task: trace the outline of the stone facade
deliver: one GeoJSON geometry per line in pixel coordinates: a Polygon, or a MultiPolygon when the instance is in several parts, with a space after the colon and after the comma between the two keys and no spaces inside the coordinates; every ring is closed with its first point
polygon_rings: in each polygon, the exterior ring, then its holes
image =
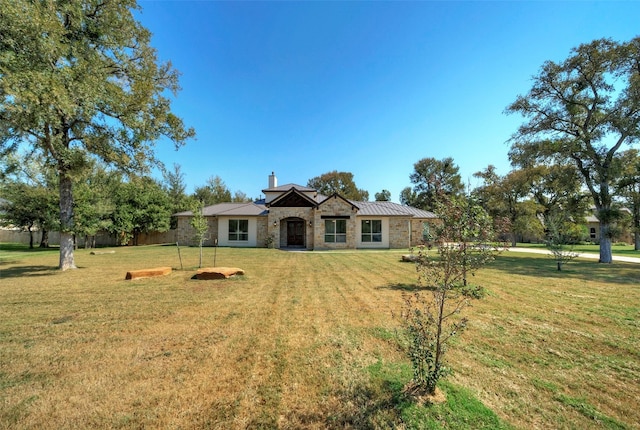
{"type": "Polygon", "coordinates": [[[411,222],[409,218],[401,217],[394,217],[389,220],[389,248],[410,248],[410,226],[411,222]]]}
{"type": "Polygon", "coordinates": [[[418,246],[424,244],[423,234],[424,232],[424,225],[430,223],[424,220],[420,220],[412,219],[411,222],[411,234],[410,245],[411,247],[418,246]]]}
{"type": "MultiPolygon", "coordinates": [[[[190,246],[198,246],[195,229],[190,225],[191,217],[186,216],[178,217],[177,226],[175,233],[175,238],[179,245],[190,246]]],[[[207,217],[208,229],[207,238],[204,242],[204,246],[215,246],[215,240],[218,236],[218,223],[216,217],[207,217]]]]}
{"type": "Polygon", "coordinates": [[[314,223],[314,249],[356,249],[356,216],[357,208],[347,201],[337,196],[332,196],[321,204],[315,212],[314,223]],[[340,243],[329,243],[325,242],[325,220],[330,219],[337,219],[339,218],[346,219],[346,242],[340,243]]]}
{"type": "Polygon", "coordinates": [[[268,232],[273,238],[274,247],[281,248],[287,246],[287,224],[288,220],[300,220],[304,221],[305,231],[305,242],[304,247],[307,249],[314,249],[313,227],[314,213],[315,209],[311,207],[271,207],[267,219],[268,232]]]}
{"type": "MultiPolygon", "coordinates": [[[[303,221],[305,242],[303,247],[310,250],[337,249],[355,249],[357,245],[357,224],[361,219],[356,217],[357,209],[350,203],[339,197],[332,197],[317,208],[307,207],[271,207],[268,215],[255,217],[257,228],[257,247],[267,247],[282,248],[287,247],[287,221],[303,221]],[[325,223],[326,219],[345,219],[347,224],[346,242],[330,243],[325,243],[325,223]]],[[[396,249],[407,248],[423,244],[423,224],[430,224],[429,221],[404,217],[388,217],[389,248],[396,249]]],[[[180,245],[189,246],[197,246],[195,238],[195,231],[190,224],[190,216],[180,216],[178,220],[175,239],[180,245]]],[[[204,246],[215,246],[214,240],[218,237],[218,217],[207,217],[209,226],[208,239],[204,241],[204,246]]]]}
{"type": "Polygon", "coordinates": [[[268,217],[264,216],[257,218],[257,247],[263,247],[274,246],[269,244],[269,240],[268,242],[269,234],[269,230],[268,217]]]}

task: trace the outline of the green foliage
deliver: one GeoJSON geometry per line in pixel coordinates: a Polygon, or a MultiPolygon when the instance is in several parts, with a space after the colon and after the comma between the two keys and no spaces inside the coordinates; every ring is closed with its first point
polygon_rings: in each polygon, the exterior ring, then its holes
{"type": "Polygon", "coordinates": [[[441,160],[437,160],[433,158],[423,158],[414,164],[414,171],[410,176],[410,180],[414,184],[413,189],[409,188],[402,189],[400,200],[403,204],[431,211],[435,210],[439,196],[446,196],[453,197],[461,195],[464,189],[459,172],[459,168],[454,162],[452,158],[448,157],[441,160]]]}
{"type": "Polygon", "coordinates": [[[275,236],[273,234],[269,234],[265,240],[265,244],[267,248],[273,248],[275,240],[275,236]]]}
{"type": "MultiPolygon", "coordinates": [[[[113,214],[116,209],[114,198],[122,181],[121,175],[108,171],[102,163],[94,162],[82,175],[78,177],[75,186],[74,211],[74,232],[89,239],[101,231],[111,231],[113,223],[113,214]]],[[[90,240],[84,243],[89,244],[90,240]]]]}
{"type": "Polygon", "coordinates": [[[519,235],[537,238],[544,236],[542,225],[537,215],[543,211],[543,207],[529,199],[535,174],[535,170],[528,169],[514,170],[503,176],[497,174],[494,166],[490,165],[483,171],[476,173],[473,175],[484,180],[484,184],[474,190],[474,194],[482,204],[483,208],[496,220],[507,219],[511,228],[511,242],[514,247],[519,235]]]}
{"type": "Polygon", "coordinates": [[[239,190],[235,191],[231,199],[232,202],[245,203],[250,202],[253,200],[243,192],[239,190]]]}
{"type": "Polygon", "coordinates": [[[413,367],[413,382],[416,392],[434,393],[439,379],[447,375],[450,371],[444,364],[444,356],[451,339],[466,328],[467,318],[461,316],[461,312],[469,303],[469,299],[484,296],[484,290],[468,286],[467,277],[494,259],[499,249],[493,245],[496,235],[493,226],[493,221],[484,210],[469,198],[456,198],[442,195],[438,200],[437,212],[442,221],[434,227],[432,235],[437,246],[435,251],[425,247],[420,248],[417,261],[418,283],[431,291],[431,297],[418,293],[403,296],[404,304],[400,315],[405,339],[406,350],[413,367]]]}
{"type": "Polygon", "coordinates": [[[580,173],[598,211],[604,215],[601,219],[600,262],[611,263],[611,239],[607,216],[613,202],[613,187],[622,173],[615,158],[624,144],[636,144],[640,138],[640,96],[640,82],[637,65],[640,61],[640,38],[636,38],[622,44],[608,39],[600,39],[575,47],[568,58],[558,63],[548,61],[544,63],[539,74],[533,78],[533,86],[527,95],[518,97],[507,109],[507,113],[518,113],[527,118],[512,138],[512,144],[509,156],[513,163],[520,166],[528,166],[538,164],[564,164],[569,159],[580,173]]]}
{"type": "Polygon", "coordinates": [[[375,193],[375,201],[390,201],[391,199],[391,193],[389,190],[383,189],[381,192],[377,193],[375,193]]]}
{"type": "Polygon", "coordinates": [[[56,227],[56,216],[59,210],[56,195],[49,189],[41,185],[28,184],[23,182],[13,182],[2,187],[2,194],[5,201],[0,203],[0,211],[2,214],[0,217],[0,225],[10,227],[16,227],[22,230],[30,232],[30,247],[33,248],[34,244],[33,232],[36,228],[45,233],[56,227]]]}
{"type": "Polygon", "coordinates": [[[204,206],[207,206],[225,202],[231,202],[232,200],[231,192],[219,176],[212,176],[207,180],[207,184],[196,188],[193,197],[196,200],[202,202],[204,206]]]}
{"type": "Polygon", "coordinates": [[[142,173],[154,159],[152,148],[156,140],[166,137],[179,146],[194,135],[194,131],[184,127],[182,121],[171,112],[169,95],[178,91],[178,73],[168,64],[159,63],[155,50],[149,45],[151,34],[134,19],[133,12],[138,6],[135,0],[110,1],[94,0],[78,0],[51,2],[0,0],[0,77],[0,154],[5,155],[24,147],[56,168],[59,180],[61,245],[60,250],[60,269],[75,268],[73,256],[73,176],[84,168],[89,158],[93,156],[121,168],[142,173]]]}
{"type": "Polygon", "coordinates": [[[482,299],[487,295],[487,291],[484,287],[476,285],[463,285],[460,289],[460,293],[465,297],[473,299],[482,299]]]}
{"type": "Polygon", "coordinates": [[[616,193],[621,196],[626,207],[631,211],[630,220],[631,230],[634,236],[634,246],[635,250],[640,250],[640,152],[636,149],[631,149],[621,153],[618,160],[622,173],[620,179],[616,185],[616,193]]]}
{"type": "MultiPolygon", "coordinates": [[[[176,213],[189,210],[190,206],[190,200],[185,191],[186,187],[184,175],[179,164],[173,163],[173,171],[163,169],[163,185],[169,197],[171,204],[171,212],[176,213]]],[[[177,218],[173,217],[171,219],[171,228],[173,229],[177,228],[177,218]]]]}
{"type": "Polygon", "coordinates": [[[0,220],[0,225],[10,226],[30,232],[30,246],[33,247],[33,229],[38,229],[41,233],[40,247],[48,247],[48,232],[59,227],[59,201],[55,191],[55,176],[53,169],[24,153],[12,154],[0,161],[0,169],[2,173],[0,177],[0,191],[5,200],[0,208],[4,213],[0,220]]]}
{"type": "Polygon", "coordinates": [[[582,180],[579,172],[573,164],[565,162],[549,165],[542,164],[520,168],[530,172],[531,186],[531,193],[535,202],[543,209],[541,213],[545,219],[560,206],[565,214],[576,223],[584,222],[587,211],[592,204],[582,188],[582,180]]]}
{"type": "Polygon", "coordinates": [[[417,199],[417,193],[410,187],[406,187],[401,190],[399,199],[401,204],[414,207],[418,204],[417,199]]]}
{"type": "Polygon", "coordinates": [[[113,196],[114,208],[112,215],[112,223],[110,227],[111,232],[118,236],[120,243],[125,244],[132,240],[134,245],[137,245],[137,240],[140,233],[146,233],[154,231],[166,231],[170,228],[171,205],[167,195],[159,183],[149,177],[135,177],[126,182],[119,184],[113,196]]]}
{"type": "Polygon", "coordinates": [[[562,266],[573,259],[578,257],[578,253],[574,251],[574,245],[580,242],[583,238],[583,232],[569,219],[567,214],[558,210],[547,216],[546,220],[547,236],[545,243],[546,247],[551,251],[552,255],[556,262],[558,271],[562,271],[562,266]]]}
{"type": "Polygon", "coordinates": [[[307,186],[315,189],[321,194],[328,196],[337,193],[343,197],[355,201],[368,201],[369,194],[366,190],[358,189],[353,179],[353,174],[348,172],[339,172],[334,170],[313,178],[308,181],[307,186]]]}
{"type": "Polygon", "coordinates": [[[413,370],[413,377],[412,381],[417,389],[430,394],[434,394],[438,380],[450,374],[450,370],[445,366],[441,357],[446,351],[447,340],[466,328],[466,319],[462,318],[449,325],[443,334],[444,313],[440,310],[447,299],[452,299],[451,295],[447,297],[445,291],[441,290],[433,295],[433,301],[428,300],[422,295],[418,293],[411,295],[404,295],[404,304],[401,314],[407,354],[411,362],[413,370]]]}

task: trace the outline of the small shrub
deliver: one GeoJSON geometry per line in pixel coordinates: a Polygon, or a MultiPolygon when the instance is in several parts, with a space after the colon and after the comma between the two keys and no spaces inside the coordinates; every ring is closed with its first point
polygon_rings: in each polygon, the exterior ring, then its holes
{"type": "Polygon", "coordinates": [[[419,247],[418,257],[416,265],[419,284],[432,291],[431,297],[418,293],[403,295],[404,305],[400,314],[404,331],[406,351],[413,367],[413,379],[410,384],[408,391],[415,396],[434,395],[438,380],[450,374],[450,369],[444,365],[444,356],[451,338],[464,330],[467,324],[467,318],[460,315],[462,310],[468,305],[469,299],[482,297],[485,293],[484,288],[467,285],[467,278],[494,258],[499,248],[487,244],[494,243],[496,235],[493,221],[482,208],[469,198],[457,199],[442,195],[438,205],[438,213],[443,222],[434,228],[433,237],[436,248],[435,252],[424,246],[419,247]]]}
{"type": "Polygon", "coordinates": [[[267,248],[273,248],[274,246],[275,238],[273,234],[270,234],[265,240],[265,244],[267,248]]]}

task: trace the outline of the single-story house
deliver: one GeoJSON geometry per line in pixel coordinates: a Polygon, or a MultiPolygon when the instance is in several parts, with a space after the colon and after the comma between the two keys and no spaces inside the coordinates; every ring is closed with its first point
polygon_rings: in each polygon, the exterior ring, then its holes
{"type": "MultiPolygon", "coordinates": [[[[595,213],[595,208],[591,208],[591,213],[586,216],[586,225],[589,235],[588,240],[595,243],[599,243],[600,239],[600,222],[595,213]]],[[[613,242],[624,242],[628,244],[634,244],[634,237],[633,233],[631,229],[625,229],[620,232],[619,236],[613,238],[613,242]]],[[[627,208],[621,208],[621,211],[626,213],[630,215],[631,211],[627,208]]]]}
{"type": "MultiPolygon", "coordinates": [[[[397,248],[407,248],[421,244],[428,224],[438,219],[434,213],[386,201],[382,202],[351,201],[336,193],[330,196],[321,195],[315,189],[294,184],[278,186],[276,176],[272,173],[269,177],[269,187],[262,190],[265,196],[264,200],[248,203],[222,203],[205,207],[203,213],[208,222],[209,229],[205,245],[215,245],[234,247],[253,247],[298,248],[311,250],[376,248],[380,249],[397,248]]],[[[196,245],[195,232],[190,222],[193,214],[190,210],[174,214],[177,219],[177,240],[180,244],[196,245]]]]}

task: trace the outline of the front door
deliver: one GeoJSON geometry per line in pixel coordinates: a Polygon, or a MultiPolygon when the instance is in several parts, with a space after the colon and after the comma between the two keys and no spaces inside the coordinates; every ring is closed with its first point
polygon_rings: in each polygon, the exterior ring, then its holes
{"type": "Polygon", "coordinates": [[[297,246],[304,247],[304,221],[287,221],[287,246],[297,246]]]}

